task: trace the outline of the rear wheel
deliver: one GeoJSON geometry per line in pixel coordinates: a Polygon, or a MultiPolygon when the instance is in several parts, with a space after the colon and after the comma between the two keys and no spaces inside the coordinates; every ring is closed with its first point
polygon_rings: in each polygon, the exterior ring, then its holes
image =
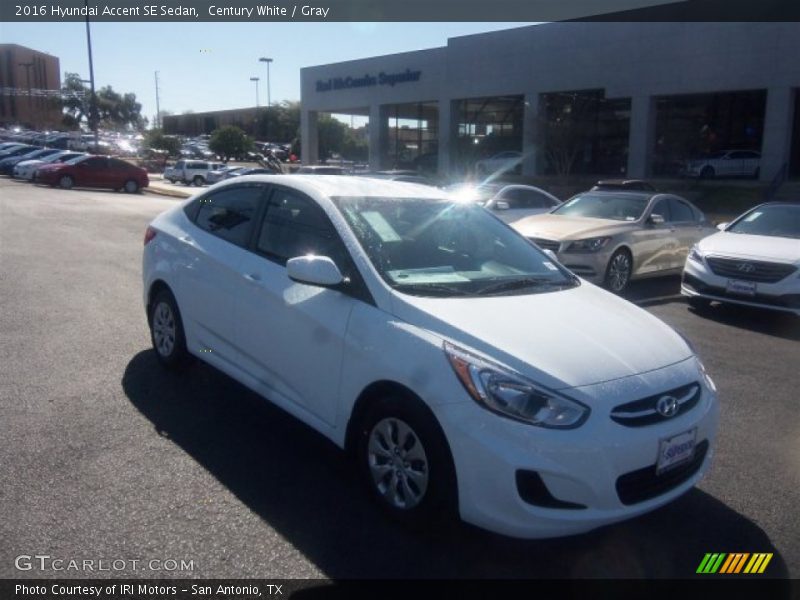
{"type": "Polygon", "coordinates": [[[149,317],[151,333],[151,340],[158,359],[165,367],[173,369],[178,368],[189,362],[190,356],[188,352],[180,313],[173,295],[169,290],[164,289],[157,293],[151,304],[151,308],[149,317]]]}
{"type": "Polygon", "coordinates": [[[632,258],[630,253],[624,249],[620,249],[613,254],[608,264],[604,281],[605,287],[611,291],[617,294],[621,293],[628,285],[632,271],[632,258]]]}
{"type": "Polygon", "coordinates": [[[74,181],[72,177],[68,175],[63,175],[59,180],[59,186],[64,189],[71,189],[74,185],[74,181]]]}
{"type": "Polygon", "coordinates": [[[376,400],[365,416],[360,427],[357,451],[358,467],[364,482],[374,500],[393,518],[411,526],[417,526],[432,522],[435,517],[454,516],[456,507],[456,477],[446,439],[434,417],[415,398],[398,395],[376,400]]]}
{"type": "Polygon", "coordinates": [[[715,171],[713,167],[709,166],[704,166],[700,173],[700,177],[704,179],[710,179],[714,177],[715,175],[715,171]]]}
{"type": "Polygon", "coordinates": [[[196,186],[201,186],[205,183],[205,179],[201,176],[197,175],[193,178],[192,183],[196,186]]]}
{"type": "Polygon", "coordinates": [[[138,183],[134,180],[128,180],[124,185],[124,189],[126,193],[130,193],[131,194],[139,192],[139,187],[138,183]]]}

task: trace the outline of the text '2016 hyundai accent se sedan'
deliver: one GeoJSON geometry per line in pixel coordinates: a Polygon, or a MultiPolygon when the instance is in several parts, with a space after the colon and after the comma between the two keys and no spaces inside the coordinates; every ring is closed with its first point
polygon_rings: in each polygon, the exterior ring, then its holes
{"type": "Polygon", "coordinates": [[[448,510],[473,524],[515,537],[550,537],[582,532],[652,510],[688,491],[706,472],[713,453],[718,417],[716,391],[698,358],[680,335],[647,312],[571,274],[525,238],[473,202],[459,202],[431,187],[370,179],[299,175],[243,177],[218,185],[156,218],[146,230],[143,265],[144,299],[157,357],[172,368],[197,355],[352,452],[369,491],[388,513],[404,521],[423,521],[448,510]]]}

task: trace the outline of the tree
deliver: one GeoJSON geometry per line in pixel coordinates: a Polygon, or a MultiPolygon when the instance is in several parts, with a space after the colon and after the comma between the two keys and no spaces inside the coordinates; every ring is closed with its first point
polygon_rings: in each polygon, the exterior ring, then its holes
{"type": "Polygon", "coordinates": [[[149,149],[167,152],[171,156],[176,156],[180,153],[181,145],[180,140],[173,136],[165,136],[162,129],[152,129],[145,134],[144,141],[144,146],[149,149]]]}
{"type": "MultiPolygon", "coordinates": [[[[136,101],[136,95],[132,93],[121,94],[113,90],[112,86],[105,86],[96,92],[96,103],[98,124],[109,129],[128,129],[141,130],[147,122],[141,115],[141,104],[136,101]]],[[[76,73],[66,73],[64,83],[62,87],[62,106],[65,112],[64,121],[65,125],[79,127],[84,120],[88,122],[91,112],[91,90],[76,73]]]]}
{"type": "Polygon", "coordinates": [[[225,163],[232,158],[243,155],[247,152],[252,149],[253,142],[240,128],[232,126],[227,126],[215,130],[212,134],[209,143],[209,149],[222,157],[225,163]]]}
{"type": "Polygon", "coordinates": [[[319,159],[324,160],[330,158],[333,153],[340,153],[344,145],[345,137],[346,125],[340,121],[328,115],[320,115],[318,119],[318,127],[319,159]]]}
{"type": "Polygon", "coordinates": [[[278,104],[261,109],[257,127],[257,136],[265,141],[282,143],[289,142],[299,137],[300,121],[300,102],[283,101],[278,104]]]}
{"type": "Polygon", "coordinates": [[[544,149],[544,156],[557,175],[565,180],[571,174],[575,161],[586,145],[593,137],[594,127],[592,118],[596,109],[597,99],[594,95],[577,92],[547,95],[543,114],[538,120],[536,145],[544,149]]]}

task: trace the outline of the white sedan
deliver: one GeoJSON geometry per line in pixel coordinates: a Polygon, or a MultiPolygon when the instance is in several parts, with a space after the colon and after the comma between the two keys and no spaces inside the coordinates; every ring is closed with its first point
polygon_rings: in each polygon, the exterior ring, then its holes
{"type": "Polygon", "coordinates": [[[444,188],[458,200],[476,202],[492,212],[505,223],[512,224],[527,217],[549,212],[561,204],[561,200],[544,190],[533,186],[517,184],[493,183],[472,184],[466,183],[459,183],[444,188]]]}
{"type": "Polygon", "coordinates": [[[34,179],[35,174],[38,168],[45,164],[62,163],[72,159],[83,155],[83,153],[65,150],[60,152],[50,155],[42,159],[35,159],[23,161],[15,165],[13,171],[13,177],[30,181],[34,179]]]}
{"type": "Polygon", "coordinates": [[[202,359],[279,406],[353,454],[359,472],[376,503],[395,518],[409,522],[434,521],[443,514],[455,514],[480,527],[516,537],[552,537],[581,532],[648,512],[685,494],[707,472],[715,447],[719,405],[714,385],[688,343],[669,326],[642,309],[572,275],[533,244],[474,203],[455,202],[445,193],[427,186],[357,177],[284,175],[240,177],[217,185],[157,217],[144,233],[143,298],[156,358],[168,369],[185,365],[191,356],[202,359]]]}
{"type": "Polygon", "coordinates": [[[793,313],[800,316],[800,203],[775,202],[760,205],[745,213],[730,224],[719,225],[720,232],[705,238],[696,244],[688,255],[683,272],[682,293],[695,308],[705,308],[714,301],[751,306],[793,313]]]}

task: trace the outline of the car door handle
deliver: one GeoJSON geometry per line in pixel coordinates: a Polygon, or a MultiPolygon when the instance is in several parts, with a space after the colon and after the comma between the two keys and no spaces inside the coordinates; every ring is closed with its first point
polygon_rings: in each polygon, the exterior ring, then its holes
{"type": "Polygon", "coordinates": [[[242,276],[247,280],[254,283],[259,282],[261,281],[261,277],[259,274],[255,273],[246,273],[242,276]]]}

